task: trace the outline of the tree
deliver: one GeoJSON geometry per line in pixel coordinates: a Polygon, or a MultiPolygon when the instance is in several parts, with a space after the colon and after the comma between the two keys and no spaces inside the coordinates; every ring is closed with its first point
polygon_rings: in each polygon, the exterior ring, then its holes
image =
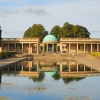
{"type": "Polygon", "coordinates": [[[34,24],[33,26],[28,28],[25,32],[23,37],[26,38],[31,38],[36,37],[40,38],[41,43],[43,39],[48,33],[48,31],[45,31],[45,29],[43,25],[39,24],[34,24]]]}
{"type": "Polygon", "coordinates": [[[86,28],[82,26],[76,25],[73,27],[73,31],[74,37],[79,38],[89,38],[90,34],[86,28]]]}
{"type": "Polygon", "coordinates": [[[79,81],[83,79],[85,79],[85,77],[66,77],[62,78],[62,79],[65,84],[67,84],[73,81],[79,81]]]}
{"type": "Polygon", "coordinates": [[[30,38],[31,28],[30,26],[25,32],[23,37],[26,38],[30,38]]]}
{"type": "Polygon", "coordinates": [[[45,73],[44,72],[40,72],[38,78],[30,77],[34,82],[42,82],[43,81],[45,77],[45,73]]]}
{"type": "Polygon", "coordinates": [[[50,34],[52,34],[56,36],[59,41],[60,39],[60,38],[64,37],[67,38],[65,37],[76,38],[89,38],[90,37],[90,33],[89,32],[85,27],[78,25],[74,25],[70,24],[67,22],[65,22],[63,26],[64,27],[61,27],[57,25],[52,28],[50,34]]]}
{"type": "Polygon", "coordinates": [[[66,38],[67,37],[71,37],[71,36],[73,32],[72,33],[73,25],[68,23],[67,21],[63,26],[63,32],[66,38]]]}
{"type": "Polygon", "coordinates": [[[57,25],[55,26],[51,29],[50,34],[55,35],[53,36],[57,37],[58,41],[60,36],[59,34],[61,29],[61,27],[57,25]]]}

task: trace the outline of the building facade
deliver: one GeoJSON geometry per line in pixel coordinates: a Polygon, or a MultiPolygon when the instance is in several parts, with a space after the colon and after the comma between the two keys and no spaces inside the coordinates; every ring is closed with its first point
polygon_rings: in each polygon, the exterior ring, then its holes
{"type": "Polygon", "coordinates": [[[73,52],[74,53],[83,53],[96,52],[100,52],[100,39],[98,38],[61,38],[59,42],[58,42],[57,38],[53,35],[48,35],[46,36],[45,36],[42,42],[43,43],[40,43],[40,39],[38,38],[3,38],[2,41],[2,50],[3,52],[12,51],[16,51],[18,53],[25,53],[34,54],[49,53],[54,53],[69,54],[73,52]]]}

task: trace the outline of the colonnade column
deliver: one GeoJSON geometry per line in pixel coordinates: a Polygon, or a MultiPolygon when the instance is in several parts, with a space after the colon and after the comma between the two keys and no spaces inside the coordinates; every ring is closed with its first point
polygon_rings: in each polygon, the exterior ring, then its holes
{"type": "Polygon", "coordinates": [[[69,66],[69,73],[71,71],[70,68],[70,60],[68,64],[69,66]]]}
{"type": "Polygon", "coordinates": [[[60,50],[62,55],[62,42],[60,45],[60,50]]]}
{"type": "Polygon", "coordinates": [[[77,44],[77,54],[78,52],[78,42],[77,44]]]}
{"type": "Polygon", "coordinates": [[[29,62],[29,73],[31,70],[31,62],[29,62]]]}
{"type": "Polygon", "coordinates": [[[91,53],[92,51],[92,42],[91,44],[91,53]]]}
{"type": "Polygon", "coordinates": [[[98,52],[100,52],[100,44],[98,44],[98,52]]]}
{"type": "Polygon", "coordinates": [[[30,46],[31,49],[31,54],[32,52],[32,44],[30,45],[31,47],[30,46]]]}
{"type": "Polygon", "coordinates": [[[99,52],[99,44],[97,44],[97,52],[99,52]]]}
{"type": "Polygon", "coordinates": [[[77,73],[78,71],[78,61],[77,63],[77,73]]]}
{"type": "Polygon", "coordinates": [[[30,42],[29,44],[29,54],[30,52],[30,42]]]}
{"type": "Polygon", "coordinates": [[[48,44],[46,44],[47,46],[46,50],[47,48],[47,53],[48,51],[48,44]]]}
{"type": "Polygon", "coordinates": [[[39,61],[37,61],[37,72],[38,70],[38,69],[40,65],[39,66],[39,61]]]}
{"type": "Polygon", "coordinates": [[[54,44],[52,44],[52,52],[54,52],[54,44]]]}
{"type": "Polygon", "coordinates": [[[29,53],[32,53],[32,47],[30,43],[29,44],[29,53]]]}
{"type": "Polygon", "coordinates": [[[85,71],[85,64],[84,66],[84,73],[85,71]]]}
{"type": "Polygon", "coordinates": [[[84,44],[84,54],[85,52],[85,42],[84,44]]]}
{"type": "Polygon", "coordinates": [[[44,48],[45,45],[44,43],[43,45],[43,51],[44,53],[44,49],[45,47],[44,48]]]}
{"type": "Polygon", "coordinates": [[[60,72],[62,72],[62,62],[60,62],[60,72]]]}
{"type": "Polygon", "coordinates": [[[37,54],[39,54],[39,44],[37,42],[37,54]]]}
{"type": "Polygon", "coordinates": [[[22,44],[22,54],[24,50],[23,46],[23,42],[22,44]]]}
{"type": "Polygon", "coordinates": [[[23,72],[23,67],[24,65],[22,61],[22,63],[22,70],[23,72]]]}
{"type": "Polygon", "coordinates": [[[70,52],[70,42],[69,44],[69,54],[70,52]]]}

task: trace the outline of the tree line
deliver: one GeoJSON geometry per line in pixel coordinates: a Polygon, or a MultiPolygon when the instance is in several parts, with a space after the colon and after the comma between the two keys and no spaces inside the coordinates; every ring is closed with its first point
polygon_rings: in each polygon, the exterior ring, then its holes
{"type": "MultiPolygon", "coordinates": [[[[88,29],[83,26],[70,24],[67,22],[66,21],[62,27],[58,26],[60,25],[56,25],[51,29],[50,34],[51,34],[57,37],[57,38],[59,42],[60,38],[64,37],[69,38],[90,38],[90,32],[87,30],[88,29]]],[[[40,38],[41,43],[43,39],[48,33],[48,30],[47,32],[42,24],[33,24],[33,26],[28,28],[24,33],[23,38],[31,38],[36,37],[40,38]]]]}

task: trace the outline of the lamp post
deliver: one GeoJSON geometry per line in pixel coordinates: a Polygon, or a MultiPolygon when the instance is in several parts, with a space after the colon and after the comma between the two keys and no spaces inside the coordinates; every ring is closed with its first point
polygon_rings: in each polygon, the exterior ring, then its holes
{"type": "Polygon", "coordinates": [[[2,41],[1,32],[2,34],[1,25],[0,27],[0,52],[2,52],[1,39],[2,41]]]}

